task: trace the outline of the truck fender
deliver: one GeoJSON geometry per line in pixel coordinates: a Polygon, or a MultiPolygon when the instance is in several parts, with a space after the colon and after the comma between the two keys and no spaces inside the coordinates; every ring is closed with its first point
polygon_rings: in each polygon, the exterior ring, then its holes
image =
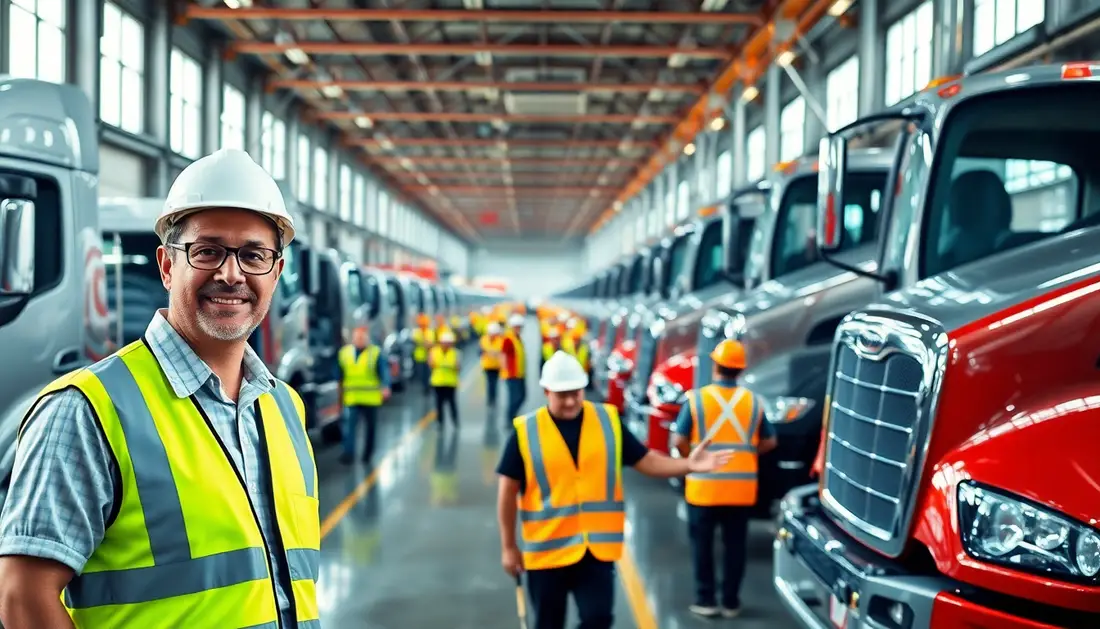
{"type": "Polygon", "coordinates": [[[304,374],[308,374],[312,365],[312,356],[301,347],[292,347],[281,356],[276,371],[276,377],[284,382],[288,383],[295,382],[295,375],[304,378],[304,374]]]}

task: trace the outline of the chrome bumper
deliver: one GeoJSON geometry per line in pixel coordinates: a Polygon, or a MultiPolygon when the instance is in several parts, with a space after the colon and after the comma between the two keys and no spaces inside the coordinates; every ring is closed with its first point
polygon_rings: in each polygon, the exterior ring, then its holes
{"type": "Polygon", "coordinates": [[[852,629],[889,629],[896,626],[890,619],[891,611],[902,614],[910,621],[901,625],[915,629],[931,627],[932,612],[937,595],[952,585],[947,578],[908,576],[900,566],[867,550],[842,533],[823,513],[817,501],[817,485],[807,485],[790,491],[780,505],[779,527],[773,544],[774,585],[785,607],[806,629],[835,629],[838,625],[852,629]],[[846,617],[845,626],[830,619],[835,612],[838,616],[841,609],[846,617]]]}

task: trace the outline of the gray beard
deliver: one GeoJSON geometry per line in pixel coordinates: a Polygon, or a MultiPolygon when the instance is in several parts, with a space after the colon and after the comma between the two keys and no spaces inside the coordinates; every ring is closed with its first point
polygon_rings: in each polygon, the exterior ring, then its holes
{"type": "Polygon", "coordinates": [[[210,317],[207,314],[200,311],[197,318],[197,323],[202,332],[212,338],[222,341],[238,341],[247,338],[259,326],[259,321],[251,322],[245,324],[235,325],[226,325],[218,322],[216,318],[210,317]]]}

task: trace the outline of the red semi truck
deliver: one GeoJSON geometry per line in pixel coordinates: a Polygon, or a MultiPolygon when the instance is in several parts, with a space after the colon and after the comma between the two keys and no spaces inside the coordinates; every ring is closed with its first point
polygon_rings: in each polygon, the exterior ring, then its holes
{"type": "MultiPolygon", "coordinates": [[[[1100,390],[1097,381],[1100,353],[1100,162],[1094,157],[1100,129],[1094,106],[1100,96],[1100,63],[1025,68],[952,80],[874,118],[899,120],[905,134],[895,161],[884,257],[874,276],[892,289],[875,302],[848,315],[835,332],[817,484],[793,490],[783,499],[774,551],[774,582],[783,602],[804,627],[850,627],[1016,629],[1100,626],[1100,390]]],[[[825,140],[819,190],[819,247],[828,255],[839,237],[837,209],[844,207],[843,176],[848,145],[867,119],[825,140]]]]}

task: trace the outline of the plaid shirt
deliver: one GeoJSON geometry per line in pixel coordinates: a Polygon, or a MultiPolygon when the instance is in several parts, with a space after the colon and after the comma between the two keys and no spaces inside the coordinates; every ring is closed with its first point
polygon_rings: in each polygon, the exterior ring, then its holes
{"type": "MultiPolygon", "coordinates": [[[[39,404],[19,441],[9,494],[0,517],[0,555],[23,555],[50,559],[65,564],[79,574],[103,538],[121,481],[111,451],[86,398],[73,388],[50,395],[39,404]]],[[[236,404],[223,394],[220,380],[165,319],[162,311],[155,314],[144,335],[177,397],[195,397],[229,452],[234,466],[245,480],[247,493],[255,506],[261,530],[270,551],[282,624],[286,629],[298,626],[289,611],[291,594],[288,575],[279,567],[284,550],[279,543],[273,499],[266,488],[270,486],[268,468],[261,455],[254,403],[260,396],[274,390],[276,380],[251,348],[245,348],[243,381],[236,404]]]]}

